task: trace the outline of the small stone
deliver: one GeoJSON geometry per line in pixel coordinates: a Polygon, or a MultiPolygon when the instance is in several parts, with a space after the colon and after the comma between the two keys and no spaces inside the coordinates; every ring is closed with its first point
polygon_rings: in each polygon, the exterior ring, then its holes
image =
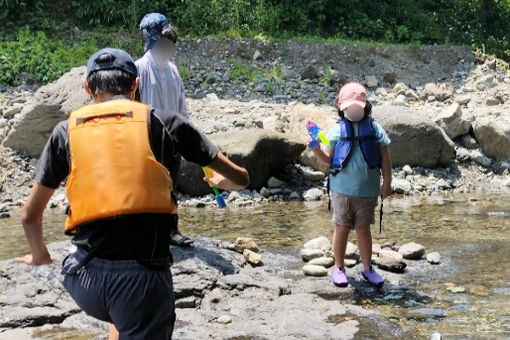
{"type": "Polygon", "coordinates": [[[378,257],[374,259],[374,262],[380,269],[392,272],[398,273],[402,273],[404,272],[407,265],[405,262],[399,261],[391,257],[378,257]]]}
{"type": "Polygon", "coordinates": [[[268,180],[267,185],[269,188],[278,188],[284,186],[285,182],[282,181],[274,177],[270,177],[268,180]]]}
{"type": "Polygon", "coordinates": [[[440,254],[437,252],[433,252],[426,255],[426,257],[427,261],[432,264],[439,264],[441,261],[440,254]]]}
{"type": "Polygon", "coordinates": [[[175,308],[195,308],[197,304],[197,298],[194,296],[189,296],[187,297],[181,298],[176,300],[175,303],[175,308]]]}
{"type": "Polygon", "coordinates": [[[350,268],[354,267],[357,263],[357,260],[351,259],[344,259],[344,266],[350,268]]]}
{"type": "Polygon", "coordinates": [[[252,60],[255,61],[262,59],[263,55],[262,54],[259,50],[256,50],[253,55],[252,60]]]}
{"type": "Polygon", "coordinates": [[[319,171],[306,169],[302,169],[302,175],[305,180],[310,181],[320,181],[324,179],[325,175],[323,172],[319,171]]]}
{"type": "Polygon", "coordinates": [[[289,196],[289,200],[299,200],[300,198],[300,197],[299,193],[298,193],[294,191],[292,192],[291,192],[289,196]]]}
{"type": "Polygon", "coordinates": [[[235,191],[232,191],[228,196],[228,201],[234,201],[240,198],[240,196],[239,192],[235,191]]]}
{"type": "Polygon", "coordinates": [[[409,88],[408,87],[405,83],[400,82],[396,84],[393,89],[392,92],[398,95],[404,95],[409,88]]]}
{"type": "Polygon", "coordinates": [[[258,252],[259,250],[258,246],[257,245],[253,239],[244,237],[238,237],[234,243],[235,248],[238,252],[243,253],[245,249],[248,249],[254,252],[258,252]]]}
{"type": "Polygon", "coordinates": [[[189,199],[188,204],[189,206],[198,208],[205,207],[205,203],[202,201],[196,198],[194,198],[190,200],[189,199]]]}
{"type": "Polygon", "coordinates": [[[230,316],[226,315],[224,315],[220,316],[217,320],[218,323],[224,324],[228,324],[232,322],[232,320],[230,316]]]}
{"type": "Polygon", "coordinates": [[[302,72],[301,75],[301,79],[314,79],[318,77],[318,74],[316,69],[312,65],[308,65],[302,72]]]}
{"type": "Polygon", "coordinates": [[[437,332],[433,332],[431,335],[430,340],[440,340],[442,339],[441,334],[437,332]]]}
{"type": "Polygon", "coordinates": [[[303,261],[307,262],[315,258],[323,257],[325,254],[325,252],[319,249],[302,249],[300,252],[300,253],[302,257],[303,261]]]}
{"type": "Polygon", "coordinates": [[[488,106],[495,106],[500,104],[500,103],[499,99],[498,99],[494,97],[491,97],[487,98],[487,99],[485,103],[488,106]]]}
{"type": "Polygon", "coordinates": [[[354,244],[352,242],[348,242],[346,247],[345,258],[348,259],[353,259],[358,260],[359,258],[358,247],[354,244]]]}
{"type": "Polygon", "coordinates": [[[456,159],[457,159],[462,162],[465,162],[469,160],[470,158],[470,153],[467,149],[462,147],[458,147],[456,151],[456,159]]]}
{"type": "Polygon", "coordinates": [[[399,94],[393,101],[393,105],[398,106],[408,106],[407,99],[404,94],[399,94]]]}
{"type": "Polygon", "coordinates": [[[447,290],[453,293],[465,293],[467,291],[465,287],[459,286],[449,286],[451,287],[447,287],[447,290]]]}
{"type": "Polygon", "coordinates": [[[247,262],[253,265],[259,265],[262,261],[262,255],[256,253],[248,249],[246,249],[243,251],[243,255],[246,261],[247,262]]]}
{"type": "Polygon", "coordinates": [[[381,258],[385,257],[386,258],[390,258],[398,262],[404,261],[403,260],[403,255],[393,250],[387,249],[381,249],[378,255],[380,259],[381,258]]]}
{"type": "Polygon", "coordinates": [[[271,196],[271,192],[266,187],[262,187],[260,191],[260,195],[261,195],[266,198],[269,198],[267,197],[271,196]]]}
{"type": "Polygon", "coordinates": [[[404,258],[405,259],[417,260],[422,258],[425,253],[425,248],[421,245],[412,241],[401,246],[398,251],[404,258]]]}
{"type": "Polygon", "coordinates": [[[323,195],[323,193],[321,189],[317,188],[312,188],[307,190],[303,193],[303,197],[305,201],[315,201],[320,200],[323,195]]]}
{"type": "Polygon", "coordinates": [[[470,158],[478,164],[484,167],[488,168],[492,164],[492,160],[486,156],[482,154],[479,150],[471,150],[470,153],[470,158]]]}
{"type": "Polygon", "coordinates": [[[3,113],[3,117],[6,118],[11,118],[15,115],[21,112],[21,107],[15,107],[17,106],[10,108],[4,111],[3,113]]]}
{"type": "Polygon", "coordinates": [[[333,266],[334,262],[335,262],[333,258],[329,257],[318,257],[320,258],[316,258],[309,261],[308,264],[312,265],[316,265],[321,266],[328,268],[332,266],[333,266]]]}
{"type": "Polygon", "coordinates": [[[408,165],[403,165],[405,166],[401,169],[406,173],[404,174],[409,175],[413,173],[413,172],[412,168],[408,165]]]}
{"type": "Polygon", "coordinates": [[[331,250],[332,248],[330,241],[327,237],[321,236],[308,241],[304,244],[304,248],[307,249],[319,249],[323,251],[331,250]]]}
{"type": "Polygon", "coordinates": [[[397,178],[392,180],[392,184],[391,182],[393,192],[400,194],[407,194],[411,191],[412,187],[410,182],[405,179],[399,179],[397,178]]]}
{"type": "Polygon", "coordinates": [[[372,76],[367,76],[365,79],[365,83],[368,88],[374,88],[378,86],[378,84],[379,84],[376,76],[370,75],[372,76]]]}
{"type": "Polygon", "coordinates": [[[471,100],[471,96],[467,95],[463,95],[465,96],[460,97],[457,99],[457,103],[460,105],[467,105],[471,100]]]}
{"type": "Polygon", "coordinates": [[[325,267],[317,265],[312,265],[308,264],[303,266],[303,271],[305,275],[312,276],[325,276],[328,274],[328,270],[325,267]]]}

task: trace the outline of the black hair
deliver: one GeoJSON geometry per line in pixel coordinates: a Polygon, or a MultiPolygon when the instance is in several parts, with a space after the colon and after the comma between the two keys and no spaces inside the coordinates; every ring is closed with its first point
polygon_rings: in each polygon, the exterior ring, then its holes
{"type": "Polygon", "coordinates": [[[178,37],[177,33],[174,29],[173,27],[169,26],[163,30],[162,33],[162,37],[164,37],[168,39],[175,44],[177,41],[178,37]]]}
{"type": "MultiPolygon", "coordinates": [[[[91,91],[93,96],[96,96],[102,93],[109,93],[113,95],[129,95],[136,77],[128,72],[118,69],[108,69],[106,70],[99,70],[92,73],[87,77],[88,86],[91,91]]],[[[106,53],[97,57],[96,62],[102,63],[113,62],[114,58],[111,54],[106,53]]]]}
{"type": "MultiPolygon", "coordinates": [[[[372,113],[372,105],[368,100],[364,108],[364,118],[372,113]]],[[[338,107],[337,106],[338,112],[339,117],[344,118],[344,112],[338,107]]]]}

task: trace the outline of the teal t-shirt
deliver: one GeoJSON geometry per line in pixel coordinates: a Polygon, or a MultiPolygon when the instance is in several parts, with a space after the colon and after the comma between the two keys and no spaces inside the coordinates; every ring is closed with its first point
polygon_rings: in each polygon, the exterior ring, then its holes
{"type": "MultiPolygon", "coordinates": [[[[352,146],[350,157],[346,166],[335,175],[330,174],[330,190],[345,195],[361,197],[376,197],[380,196],[380,167],[369,169],[360,148],[359,143],[355,141],[352,146]]],[[[381,146],[388,146],[391,142],[383,128],[379,124],[374,121],[373,125],[376,137],[381,146]]],[[[327,136],[331,144],[326,148],[330,150],[334,148],[336,143],[340,137],[340,128],[339,124],[335,124],[335,126],[328,131],[327,136]]],[[[358,134],[358,124],[353,122],[353,129],[356,137],[358,134]]]]}

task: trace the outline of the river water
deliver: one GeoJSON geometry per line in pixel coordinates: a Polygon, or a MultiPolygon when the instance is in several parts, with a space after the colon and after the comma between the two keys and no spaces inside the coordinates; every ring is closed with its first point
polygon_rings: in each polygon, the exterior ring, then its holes
{"type": "MultiPolygon", "coordinates": [[[[441,333],[444,339],[510,339],[510,196],[503,194],[480,194],[473,197],[456,195],[427,198],[399,197],[385,201],[383,233],[379,234],[377,224],[373,229],[374,242],[383,243],[388,241],[400,244],[411,241],[423,244],[428,251],[439,251],[443,260],[433,277],[415,279],[413,289],[384,290],[381,294],[367,298],[359,297],[354,302],[377,310],[387,318],[402,327],[426,338],[434,331],[441,333]],[[451,292],[447,287],[453,286],[465,288],[465,292],[451,292]]],[[[331,236],[332,228],[326,202],[286,202],[239,208],[231,207],[223,211],[213,208],[184,208],[180,209],[181,231],[188,236],[200,235],[233,242],[237,236],[253,237],[260,246],[276,249],[289,248],[300,248],[305,241],[318,236],[331,236]]],[[[0,220],[0,260],[26,253],[27,247],[17,213],[9,219],[0,220]]],[[[45,240],[49,242],[66,239],[62,231],[63,216],[56,210],[49,213],[44,220],[45,240]]],[[[362,328],[358,339],[366,339],[370,330],[364,335],[362,328]]],[[[355,241],[353,232],[350,239],[355,241]]]]}

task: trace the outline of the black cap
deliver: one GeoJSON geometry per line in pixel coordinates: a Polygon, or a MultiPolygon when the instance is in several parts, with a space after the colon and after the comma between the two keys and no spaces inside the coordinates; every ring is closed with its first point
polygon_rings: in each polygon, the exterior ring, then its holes
{"type": "Polygon", "coordinates": [[[138,75],[137,68],[133,59],[128,53],[122,50],[114,48],[103,48],[94,54],[90,57],[87,63],[87,77],[94,72],[102,70],[118,69],[127,72],[135,77],[138,75]]]}

